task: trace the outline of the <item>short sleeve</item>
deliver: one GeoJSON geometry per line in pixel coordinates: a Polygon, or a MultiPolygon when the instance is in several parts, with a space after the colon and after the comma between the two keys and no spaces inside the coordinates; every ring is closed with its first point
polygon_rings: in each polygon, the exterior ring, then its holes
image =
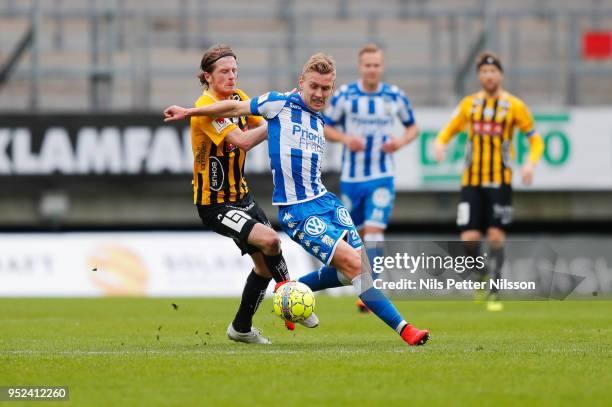
{"type": "Polygon", "coordinates": [[[443,144],[448,144],[454,135],[459,132],[464,130],[465,127],[468,122],[469,113],[471,108],[472,100],[471,95],[464,98],[453,112],[451,120],[444,129],[439,132],[436,140],[443,144]]]}
{"type": "Polygon", "coordinates": [[[403,125],[407,127],[415,123],[414,115],[411,104],[408,98],[404,92],[400,90],[398,94],[398,115],[403,125]]]}
{"type": "Polygon", "coordinates": [[[324,114],[324,119],[325,123],[332,126],[336,126],[344,120],[345,112],[344,110],[346,98],[346,93],[344,87],[335,92],[330,101],[330,103],[324,114]]]}
{"type": "Polygon", "coordinates": [[[268,120],[277,116],[284,107],[287,100],[287,96],[288,95],[276,92],[269,92],[258,97],[251,99],[250,104],[250,109],[252,114],[261,116],[268,120]]]}
{"type": "Polygon", "coordinates": [[[198,126],[202,132],[206,134],[211,139],[216,146],[222,143],[227,135],[233,130],[239,127],[226,118],[220,118],[214,119],[203,116],[196,116],[191,118],[191,127],[198,126]]]}
{"type": "Polygon", "coordinates": [[[528,108],[524,102],[516,98],[515,115],[515,120],[516,124],[520,131],[524,132],[527,136],[531,136],[535,133],[534,124],[533,118],[528,108]]]}
{"type": "MultiPolygon", "coordinates": [[[[248,125],[249,128],[253,128],[258,127],[261,123],[263,119],[261,116],[249,115],[246,117],[248,125]]],[[[239,97],[241,101],[249,102],[250,104],[250,98],[245,92],[240,89],[237,89],[236,92],[239,97]]]]}
{"type": "Polygon", "coordinates": [[[247,119],[249,127],[250,128],[254,128],[259,126],[263,120],[263,119],[261,116],[249,115],[247,119]]]}

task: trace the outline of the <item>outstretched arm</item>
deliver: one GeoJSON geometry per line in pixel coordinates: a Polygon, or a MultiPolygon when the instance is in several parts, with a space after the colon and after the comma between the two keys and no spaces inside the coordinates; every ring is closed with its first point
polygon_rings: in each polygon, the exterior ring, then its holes
{"type": "Polygon", "coordinates": [[[174,105],[169,107],[164,110],[164,121],[167,122],[182,120],[192,116],[208,116],[213,118],[222,117],[236,117],[250,115],[251,113],[249,101],[223,100],[209,105],[192,108],[186,108],[174,105]]]}
{"type": "Polygon", "coordinates": [[[267,127],[267,123],[264,122],[263,124],[259,126],[254,129],[244,132],[239,129],[234,129],[227,135],[226,140],[230,143],[236,146],[245,151],[248,151],[262,142],[268,137],[267,127]]]}
{"type": "Polygon", "coordinates": [[[451,120],[445,128],[441,131],[438,134],[435,141],[434,148],[435,159],[439,162],[444,161],[446,154],[446,150],[449,142],[456,134],[464,129],[467,123],[466,115],[465,112],[469,112],[471,101],[467,96],[460,103],[454,112],[451,120]]]}

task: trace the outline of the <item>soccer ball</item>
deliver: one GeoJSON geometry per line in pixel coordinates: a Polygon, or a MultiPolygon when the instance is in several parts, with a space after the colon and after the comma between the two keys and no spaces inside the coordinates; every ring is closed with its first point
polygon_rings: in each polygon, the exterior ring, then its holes
{"type": "Polygon", "coordinates": [[[291,281],[284,284],[275,292],[273,302],[274,312],[283,319],[293,322],[300,322],[306,319],[313,313],[315,305],[315,300],[314,295],[310,288],[304,284],[299,282],[291,281]]]}

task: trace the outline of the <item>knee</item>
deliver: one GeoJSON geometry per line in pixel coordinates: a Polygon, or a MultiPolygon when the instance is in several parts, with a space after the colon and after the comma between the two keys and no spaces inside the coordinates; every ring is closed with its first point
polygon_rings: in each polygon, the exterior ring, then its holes
{"type": "Polygon", "coordinates": [[[478,242],[480,241],[482,237],[480,231],[476,230],[467,230],[469,231],[462,232],[461,235],[461,240],[465,242],[478,242]]]}
{"type": "Polygon", "coordinates": [[[489,243],[489,245],[493,248],[500,248],[503,244],[505,240],[505,233],[501,229],[493,228],[494,229],[489,229],[487,232],[487,239],[489,243]]]}
{"type": "Polygon", "coordinates": [[[270,256],[278,255],[281,250],[281,242],[279,237],[277,233],[271,230],[263,237],[262,246],[262,250],[265,255],[270,256]]]}
{"type": "Polygon", "coordinates": [[[342,269],[344,275],[351,280],[358,276],[362,272],[361,265],[361,259],[360,252],[354,250],[347,255],[343,262],[343,271],[342,269]]]}

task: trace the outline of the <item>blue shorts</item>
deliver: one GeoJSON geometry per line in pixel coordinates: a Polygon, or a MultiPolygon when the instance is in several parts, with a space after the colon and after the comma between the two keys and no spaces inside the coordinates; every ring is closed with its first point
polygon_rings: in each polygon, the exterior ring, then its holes
{"type": "Polygon", "coordinates": [[[309,253],[328,266],[333,257],[336,248],[341,239],[345,239],[353,248],[358,249],[362,247],[362,242],[348,211],[334,194],[328,192],[321,197],[301,203],[291,205],[279,206],[279,220],[282,228],[293,240],[299,244],[309,253]]]}
{"type": "Polygon", "coordinates": [[[365,225],[369,225],[386,229],[393,207],[395,196],[394,180],[392,176],[369,181],[359,182],[341,182],[340,187],[343,203],[349,210],[351,216],[357,228],[360,229],[365,225]]]}

